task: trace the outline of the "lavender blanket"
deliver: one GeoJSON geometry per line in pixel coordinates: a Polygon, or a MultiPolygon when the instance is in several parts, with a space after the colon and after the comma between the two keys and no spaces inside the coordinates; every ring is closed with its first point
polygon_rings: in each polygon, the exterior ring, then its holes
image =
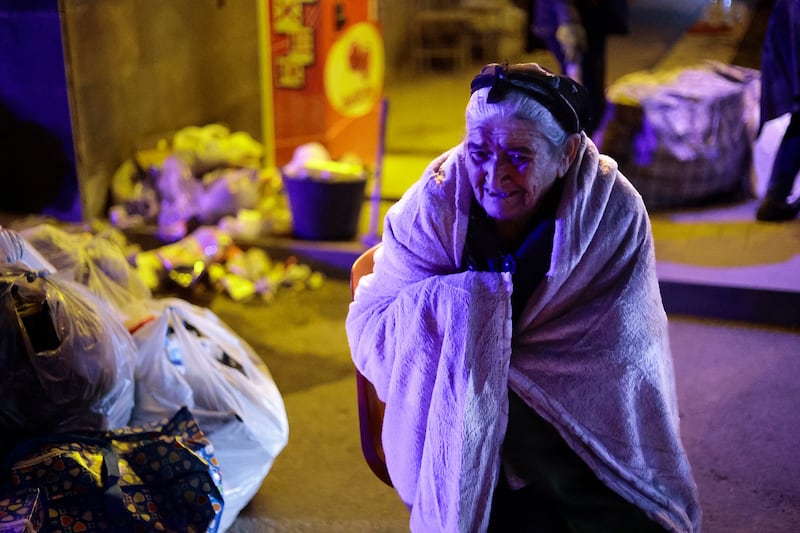
{"type": "Polygon", "coordinates": [[[601,155],[586,136],[579,154],[567,175],[562,202],[558,208],[552,262],[544,281],[533,294],[512,331],[510,301],[511,281],[507,274],[459,271],[472,195],[463,162],[463,145],[439,157],[386,216],[382,246],[376,255],[374,273],[363,278],[349,311],[346,326],[354,362],[386,403],[383,437],[388,469],[396,490],[411,512],[411,531],[483,531],[487,525],[492,492],[500,469],[499,453],[507,421],[507,387],[556,427],[568,444],[610,488],[638,506],[670,532],[699,532],[700,514],[695,484],[681,443],[666,318],[660,298],[649,221],[639,195],[618,171],[615,162],[601,155]]]}

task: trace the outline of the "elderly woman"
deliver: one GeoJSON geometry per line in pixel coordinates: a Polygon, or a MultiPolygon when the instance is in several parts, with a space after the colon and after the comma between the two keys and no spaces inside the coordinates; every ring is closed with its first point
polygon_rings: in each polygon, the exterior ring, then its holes
{"type": "Polygon", "coordinates": [[[411,512],[411,531],[443,531],[700,531],[700,514],[696,489],[681,441],[666,317],[657,284],[651,228],[641,198],[608,157],[602,156],[582,129],[587,119],[586,90],[569,78],[554,74],[533,63],[507,66],[487,65],[473,80],[464,141],[432,162],[422,177],[386,215],[382,245],[375,256],[374,272],[361,280],[345,324],[355,365],[373,384],[386,406],[382,436],[388,470],[395,488],[411,512]]]}

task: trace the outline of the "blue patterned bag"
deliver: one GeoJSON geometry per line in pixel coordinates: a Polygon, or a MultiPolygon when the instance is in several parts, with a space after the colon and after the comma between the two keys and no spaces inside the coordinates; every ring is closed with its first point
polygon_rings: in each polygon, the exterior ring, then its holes
{"type": "Polygon", "coordinates": [[[197,533],[217,531],[223,506],[221,477],[212,446],[187,408],[182,408],[173,418],[161,424],[100,432],[58,435],[25,441],[12,452],[6,462],[9,466],[9,482],[14,487],[40,488],[46,495],[48,531],[67,533],[87,531],[139,532],[154,531],[197,533]]]}

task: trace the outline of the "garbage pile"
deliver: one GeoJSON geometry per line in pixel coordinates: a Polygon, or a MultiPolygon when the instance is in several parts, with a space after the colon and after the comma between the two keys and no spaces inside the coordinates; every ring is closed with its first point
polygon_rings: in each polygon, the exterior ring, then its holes
{"type": "Polygon", "coordinates": [[[0,458],[10,469],[0,474],[0,521],[57,532],[70,523],[70,530],[183,530],[225,532],[257,491],[288,440],[288,422],[283,400],[266,364],[250,346],[209,310],[177,298],[157,298],[128,262],[113,233],[70,232],[44,225],[16,232],[0,227],[0,396],[0,458]]]}
{"type": "Polygon", "coordinates": [[[108,219],[119,229],[156,225],[158,236],[165,242],[178,241],[199,225],[217,225],[235,237],[253,238],[263,234],[283,234],[291,232],[291,217],[282,188],[280,173],[275,169],[263,168],[264,147],[245,132],[232,132],[223,124],[211,124],[204,126],[189,126],[178,131],[169,139],[161,139],[155,147],[139,151],[130,159],[122,163],[113,176],[110,190],[111,200],[108,219]]]}
{"type": "Polygon", "coordinates": [[[175,288],[189,289],[203,283],[215,291],[224,293],[239,303],[257,298],[267,302],[271,301],[280,290],[289,289],[300,290],[320,288],[324,282],[325,276],[320,272],[312,270],[310,266],[300,263],[292,256],[282,261],[274,260],[263,248],[253,247],[245,250],[236,244],[228,232],[212,226],[202,226],[180,240],[151,250],[139,251],[131,255],[131,261],[140,279],[152,290],[175,288]]]}

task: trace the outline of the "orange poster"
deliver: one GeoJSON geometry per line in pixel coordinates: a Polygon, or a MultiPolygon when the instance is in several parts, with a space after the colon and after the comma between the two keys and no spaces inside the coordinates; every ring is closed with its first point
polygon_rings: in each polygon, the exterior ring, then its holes
{"type": "Polygon", "coordinates": [[[320,142],[327,148],[332,158],[337,159],[347,153],[357,155],[368,167],[373,168],[378,142],[380,101],[382,97],[385,67],[383,39],[370,1],[292,0],[267,0],[267,9],[262,10],[264,32],[269,39],[262,39],[262,59],[263,83],[270,82],[264,89],[264,127],[274,146],[274,165],[281,166],[288,162],[297,146],[310,142],[320,142]]]}

